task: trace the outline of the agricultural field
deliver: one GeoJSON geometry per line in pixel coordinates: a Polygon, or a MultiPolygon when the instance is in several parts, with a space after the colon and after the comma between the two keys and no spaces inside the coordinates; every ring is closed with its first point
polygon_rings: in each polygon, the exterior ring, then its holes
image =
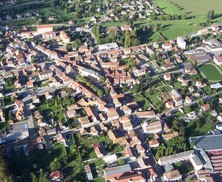
{"type": "Polygon", "coordinates": [[[215,65],[211,64],[206,64],[204,65],[199,68],[203,75],[210,81],[221,81],[222,79],[222,75],[218,68],[215,65]]]}

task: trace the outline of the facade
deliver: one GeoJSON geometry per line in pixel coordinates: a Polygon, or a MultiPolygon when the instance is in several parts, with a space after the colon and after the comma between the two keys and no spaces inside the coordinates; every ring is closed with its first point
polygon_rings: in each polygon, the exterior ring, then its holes
{"type": "Polygon", "coordinates": [[[53,32],[53,26],[49,24],[45,24],[47,25],[39,25],[35,28],[37,28],[37,33],[39,34],[43,34],[47,32],[53,32]]]}

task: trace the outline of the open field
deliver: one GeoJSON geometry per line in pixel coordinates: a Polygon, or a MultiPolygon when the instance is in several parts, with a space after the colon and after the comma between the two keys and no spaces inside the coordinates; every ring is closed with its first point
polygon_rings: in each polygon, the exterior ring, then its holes
{"type": "Polygon", "coordinates": [[[167,14],[179,14],[181,15],[185,13],[192,18],[185,20],[171,20],[159,21],[155,21],[156,23],[161,24],[162,27],[164,27],[162,31],[161,32],[165,38],[169,39],[175,38],[178,36],[190,34],[195,31],[201,29],[200,24],[205,23],[206,23],[207,19],[207,15],[208,11],[213,10],[214,10],[214,17],[213,21],[214,23],[219,22],[222,20],[222,5],[221,0],[154,0],[153,2],[158,6],[159,6],[161,10],[167,14]]]}
{"type": "Polygon", "coordinates": [[[206,78],[210,81],[221,81],[222,79],[222,75],[215,65],[211,64],[206,64],[204,65],[199,68],[200,70],[206,78]]]}
{"type": "Polygon", "coordinates": [[[174,15],[177,14],[185,14],[185,12],[178,7],[176,6],[168,0],[154,0],[154,3],[161,8],[161,11],[166,12],[164,13],[174,15]]]}
{"type": "Polygon", "coordinates": [[[222,5],[221,0],[170,0],[170,2],[174,2],[172,4],[176,5],[176,4],[183,8],[185,12],[190,12],[192,16],[193,15],[206,15],[208,11],[213,10],[215,11],[215,14],[221,14],[222,5]]]}

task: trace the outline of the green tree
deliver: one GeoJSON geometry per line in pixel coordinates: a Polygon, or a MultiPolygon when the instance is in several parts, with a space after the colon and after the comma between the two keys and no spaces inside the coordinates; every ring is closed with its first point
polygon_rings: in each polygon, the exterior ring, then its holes
{"type": "Polygon", "coordinates": [[[50,167],[51,171],[57,170],[61,168],[61,165],[58,158],[56,158],[50,163],[50,167]]]}
{"type": "Polygon", "coordinates": [[[97,94],[99,94],[97,95],[101,97],[103,95],[103,91],[99,89],[98,88],[97,94]]]}
{"type": "Polygon", "coordinates": [[[38,179],[36,175],[32,172],[31,171],[30,177],[32,182],[38,182],[38,179]]]}
{"type": "Polygon", "coordinates": [[[124,48],[125,47],[130,47],[131,46],[131,42],[130,31],[126,31],[125,34],[124,48]]]}
{"type": "Polygon", "coordinates": [[[12,182],[13,180],[12,176],[9,175],[8,166],[6,162],[3,157],[2,150],[2,148],[0,148],[0,181],[3,182],[12,182]]]}

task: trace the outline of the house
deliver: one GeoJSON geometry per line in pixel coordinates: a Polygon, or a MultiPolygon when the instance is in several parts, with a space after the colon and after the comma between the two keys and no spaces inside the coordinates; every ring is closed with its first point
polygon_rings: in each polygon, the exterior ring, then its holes
{"type": "Polygon", "coordinates": [[[158,140],[154,139],[150,140],[148,143],[150,148],[155,148],[159,146],[159,144],[158,140]]]}
{"type": "Polygon", "coordinates": [[[183,37],[177,37],[177,43],[179,48],[184,49],[186,48],[186,43],[183,37]]]}
{"type": "Polygon", "coordinates": [[[92,145],[95,152],[98,158],[102,158],[104,156],[105,152],[103,144],[99,142],[100,143],[96,143],[92,145]]]}
{"type": "Polygon", "coordinates": [[[87,116],[91,119],[92,119],[93,122],[96,122],[97,120],[97,119],[94,113],[92,108],[90,107],[84,107],[84,109],[86,112],[87,116]]]}
{"type": "Polygon", "coordinates": [[[175,104],[175,106],[181,106],[182,104],[182,96],[181,95],[177,90],[173,89],[172,89],[169,94],[170,94],[175,104]]]}
{"type": "Polygon", "coordinates": [[[163,78],[164,76],[164,80],[168,81],[171,80],[171,74],[164,74],[163,78]]]}
{"type": "Polygon", "coordinates": [[[170,133],[166,133],[162,134],[162,136],[165,141],[169,140],[178,136],[178,132],[174,132],[170,133]]]}
{"type": "Polygon", "coordinates": [[[172,170],[174,171],[165,172],[163,175],[164,180],[169,181],[176,181],[181,179],[182,177],[182,176],[178,170],[172,170]]]}
{"type": "Polygon", "coordinates": [[[126,115],[130,115],[132,112],[132,110],[127,106],[125,105],[121,107],[121,109],[124,113],[126,115]]]}
{"type": "Polygon", "coordinates": [[[164,43],[163,45],[162,43],[162,48],[166,51],[171,51],[172,49],[172,44],[170,43],[164,43]]]}
{"type": "Polygon", "coordinates": [[[62,172],[58,170],[55,171],[54,171],[50,174],[50,178],[52,182],[57,182],[62,181],[64,177],[62,172]]]}
{"type": "Polygon", "coordinates": [[[115,143],[123,143],[125,138],[125,132],[121,131],[117,129],[111,129],[113,130],[109,130],[107,134],[114,144],[115,143]]]}
{"type": "Polygon", "coordinates": [[[153,122],[149,122],[151,123],[145,122],[142,124],[142,128],[144,132],[145,133],[149,134],[153,134],[158,133],[162,131],[162,126],[161,121],[157,121],[153,122]]]}
{"type": "Polygon", "coordinates": [[[78,118],[78,121],[83,128],[86,128],[92,126],[92,124],[89,120],[88,116],[84,116],[86,117],[82,117],[78,118]]]}
{"type": "Polygon", "coordinates": [[[109,108],[107,112],[107,115],[108,121],[114,120],[119,118],[119,114],[117,112],[115,108],[109,108]]]}
{"type": "Polygon", "coordinates": [[[45,93],[45,97],[47,100],[52,98],[53,97],[51,93],[47,92],[45,93]]]}
{"type": "Polygon", "coordinates": [[[68,36],[66,32],[62,31],[60,31],[60,37],[64,43],[68,44],[69,43],[70,43],[71,38],[68,36]]]}
{"type": "Polygon", "coordinates": [[[49,70],[43,70],[45,71],[38,72],[38,77],[40,81],[48,79],[53,75],[53,71],[49,70]]]}
{"type": "Polygon", "coordinates": [[[131,31],[132,29],[131,25],[122,25],[121,28],[122,31],[127,31],[127,30],[131,31]]]}
{"type": "Polygon", "coordinates": [[[126,147],[124,151],[124,155],[130,159],[131,161],[136,160],[136,155],[134,151],[134,148],[132,147],[126,147]]]}
{"type": "Polygon", "coordinates": [[[110,33],[115,33],[116,34],[119,30],[120,29],[116,26],[111,26],[113,27],[107,27],[105,31],[107,31],[105,32],[109,34],[110,33]]]}
{"type": "Polygon", "coordinates": [[[201,106],[201,109],[204,111],[208,111],[212,108],[211,107],[209,104],[205,104],[201,106]]]}
{"type": "Polygon", "coordinates": [[[170,100],[166,102],[165,105],[168,109],[175,107],[174,106],[174,102],[170,100]]]}

